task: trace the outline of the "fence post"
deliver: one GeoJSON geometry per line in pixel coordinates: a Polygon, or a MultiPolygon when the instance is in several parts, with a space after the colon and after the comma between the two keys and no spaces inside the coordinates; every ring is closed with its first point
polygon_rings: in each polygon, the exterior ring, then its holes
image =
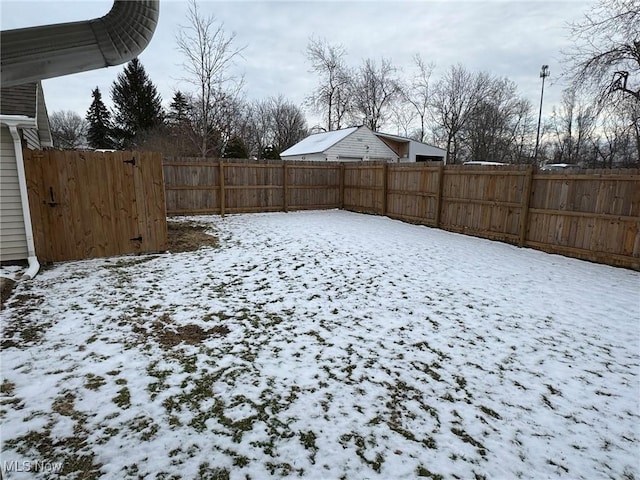
{"type": "Polygon", "coordinates": [[[441,220],[442,199],[444,179],[444,161],[439,165],[438,174],[438,187],[436,199],[435,226],[436,228],[440,228],[441,220]]]}
{"type": "Polygon", "coordinates": [[[220,208],[220,214],[223,218],[225,214],[225,192],[224,167],[224,163],[222,159],[219,159],[219,176],[220,208]]]}
{"type": "Polygon", "coordinates": [[[338,207],[342,210],[344,210],[344,201],[345,179],[345,167],[344,163],[340,163],[340,187],[339,200],[340,206],[338,207]]]}
{"type": "Polygon", "coordinates": [[[288,212],[288,175],[287,160],[283,161],[283,210],[284,212],[288,212]]]}
{"type": "Polygon", "coordinates": [[[386,161],[383,165],[383,174],[382,197],[382,216],[386,216],[387,212],[387,194],[388,172],[388,164],[386,161]]]}
{"type": "Polygon", "coordinates": [[[526,242],[526,236],[528,228],[530,200],[532,190],[533,172],[534,166],[530,164],[527,168],[526,175],[524,181],[521,203],[520,223],[519,242],[519,247],[524,247],[526,242]]]}

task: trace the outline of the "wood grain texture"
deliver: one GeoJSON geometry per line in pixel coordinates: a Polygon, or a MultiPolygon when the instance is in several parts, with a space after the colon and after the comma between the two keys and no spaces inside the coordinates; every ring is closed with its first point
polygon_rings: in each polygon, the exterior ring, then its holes
{"type": "Polygon", "coordinates": [[[74,260],[134,253],[141,253],[165,251],[167,247],[165,193],[161,156],[157,154],[136,152],[35,151],[24,150],[27,183],[37,257],[44,262],[74,260]]]}

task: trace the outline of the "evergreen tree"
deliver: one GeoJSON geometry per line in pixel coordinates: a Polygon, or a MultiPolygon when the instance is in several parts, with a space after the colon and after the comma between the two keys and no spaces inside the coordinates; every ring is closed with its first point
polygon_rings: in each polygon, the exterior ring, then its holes
{"type": "Polygon", "coordinates": [[[193,109],[189,99],[181,91],[175,91],[167,116],[167,122],[168,132],[171,137],[171,146],[172,154],[178,156],[198,156],[197,150],[192,143],[193,134],[192,123],[192,119],[193,109]]]}
{"type": "Polygon", "coordinates": [[[102,100],[102,94],[97,86],[92,92],[92,96],[93,100],[86,115],[86,119],[89,124],[87,135],[87,140],[90,146],[95,149],[110,149],[114,147],[114,143],[111,134],[111,121],[110,114],[102,100]]]}
{"type": "Polygon", "coordinates": [[[155,86],[149,78],[141,62],[136,57],[126,65],[123,72],[119,74],[111,89],[111,95],[115,110],[115,120],[116,126],[115,135],[123,147],[127,148],[134,146],[136,135],[146,133],[163,124],[163,112],[161,104],[161,98],[155,86]]]}
{"type": "Polygon", "coordinates": [[[268,145],[263,149],[261,157],[264,159],[279,160],[280,158],[280,154],[277,149],[273,146],[272,145],[268,145]]]}
{"type": "Polygon", "coordinates": [[[183,93],[179,91],[176,91],[173,97],[172,101],[170,105],[170,110],[168,114],[168,119],[169,123],[173,126],[179,126],[183,124],[188,121],[189,116],[190,105],[187,99],[183,93]]]}
{"type": "Polygon", "coordinates": [[[223,158],[245,159],[249,157],[248,151],[242,139],[237,136],[233,136],[229,141],[227,145],[224,153],[223,158]]]}

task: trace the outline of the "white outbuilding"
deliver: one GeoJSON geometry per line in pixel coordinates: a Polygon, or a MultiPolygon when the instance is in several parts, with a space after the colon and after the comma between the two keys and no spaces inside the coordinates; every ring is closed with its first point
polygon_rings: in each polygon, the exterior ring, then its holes
{"type": "Polygon", "coordinates": [[[392,163],[403,162],[430,161],[445,161],[446,154],[445,150],[435,147],[400,136],[374,132],[365,125],[333,131],[314,134],[307,137],[280,154],[281,159],[295,161],[333,161],[344,162],[367,161],[384,161],[392,163]]]}

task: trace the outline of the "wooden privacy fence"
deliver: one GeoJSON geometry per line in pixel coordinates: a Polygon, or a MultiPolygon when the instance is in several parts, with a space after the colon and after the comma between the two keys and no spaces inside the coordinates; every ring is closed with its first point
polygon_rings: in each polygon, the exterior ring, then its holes
{"type": "Polygon", "coordinates": [[[423,224],[447,230],[510,243],[597,262],[640,270],[640,176],[637,170],[603,170],[567,175],[550,172],[535,172],[532,166],[447,166],[432,164],[389,164],[346,166],[344,209],[385,215],[404,221],[423,224]]]}
{"type": "Polygon", "coordinates": [[[160,154],[137,152],[117,152],[43,151],[23,150],[36,253],[40,261],[49,262],[91,258],[133,253],[157,252],[167,250],[167,238],[162,159],[160,154]]]}
{"type": "Polygon", "coordinates": [[[341,176],[340,165],[310,162],[275,162],[261,163],[238,160],[228,161],[170,161],[164,161],[164,172],[166,193],[167,213],[173,215],[243,213],[311,209],[340,208],[341,176]]]}
{"type": "Polygon", "coordinates": [[[565,176],[545,174],[534,175],[531,196],[528,204],[526,246],[614,265],[631,267],[640,270],[640,177],[638,170],[633,174],[620,174],[613,171],[603,171],[603,173],[565,176]]]}
{"type": "Polygon", "coordinates": [[[612,265],[640,269],[640,176],[637,171],[598,171],[567,175],[548,172],[536,172],[531,166],[445,166],[440,163],[387,164],[370,162],[344,163],[210,161],[204,162],[171,160],[164,163],[168,214],[215,214],[333,208],[388,216],[400,220],[524,246],[612,265]]]}

